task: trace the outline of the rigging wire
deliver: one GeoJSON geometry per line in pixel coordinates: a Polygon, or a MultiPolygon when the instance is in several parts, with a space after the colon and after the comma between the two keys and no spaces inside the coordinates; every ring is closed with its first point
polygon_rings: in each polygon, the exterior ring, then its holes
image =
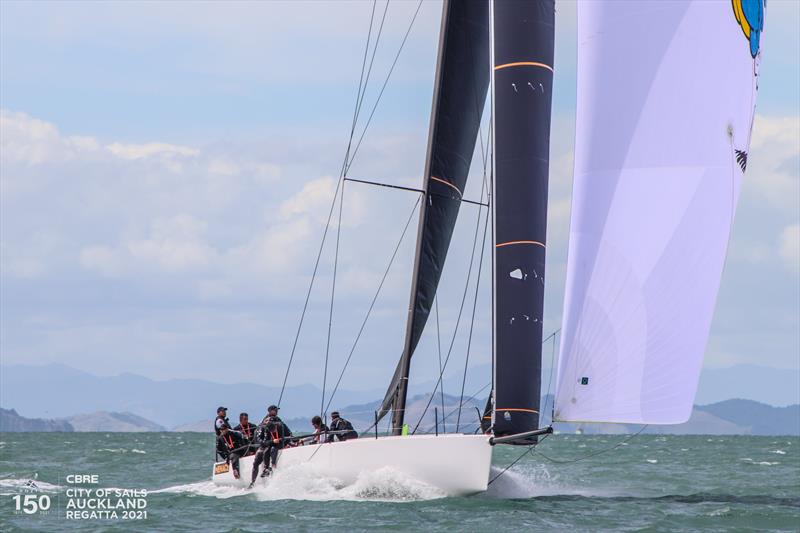
{"type": "MultiPolygon", "coordinates": [[[[361,94],[356,113],[359,115],[365,98],[367,86],[368,85],[380,39],[383,30],[384,24],[388,10],[390,0],[387,0],[385,5],[384,10],[378,31],[367,71],[366,78],[364,82],[363,90],[361,94]]],[[[375,8],[375,0],[373,2],[373,9],[375,8]]]]}
{"type": "MultiPolygon", "coordinates": [[[[438,298],[438,294],[434,295],[434,300],[436,323],[437,344],[439,369],[440,373],[443,373],[442,362],[441,342],[438,298]]],[[[445,412],[444,386],[440,388],[442,413],[444,416],[445,412]]],[[[443,419],[443,429],[446,434],[446,424],[443,419]]]]}
{"type": "MultiPolygon", "coordinates": [[[[547,392],[545,396],[545,406],[541,409],[542,413],[546,412],[547,408],[547,402],[550,395],[553,375],[553,371],[555,364],[555,347],[557,335],[561,330],[561,328],[559,328],[546,338],[543,342],[547,342],[551,337],[553,341],[552,344],[549,379],[548,382],[547,392]]],[[[554,398],[553,400],[551,410],[551,424],[554,417],[554,398]]]]}
{"type": "MultiPolygon", "coordinates": [[[[462,399],[458,406],[454,408],[447,414],[441,420],[446,420],[461,409],[472,400],[475,398],[490,386],[492,382],[489,382],[474,393],[470,397],[465,400],[462,399]]],[[[434,430],[434,426],[430,426],[424,433],[429,433],[434,430]]]]}
{"type": "Polygon", "coordinates": [[[340,171],[340,178],[344,173],[351,149],[357,123],[360,114],[361,102],[366,91],[365,76],[366,62],[370,46],[372,32],[376,5],[377,0],[373,0],[370,22],[367,39],[362,60],[362,64],[357,92],[356,103],[351,124],[348,142],[340,171]]]}
{"type": "Polygon", "coordinates": [[[350,161],[345,166],[345,176],[349,169],[359,149],[379,103],[395,67],[416,19],[423,2],[419,0],[416,10],[410,22],[400,46],[391,66],[366,123],[357,143],[350,157],[350,161]]]}
{"type": "MultiPolygon", "coordinates": [[[[464,371],[462,378],[459,406],[456,427],[456,434],[460,426],[461,411],[461,407],[463,400],[469,361],[470,357],[476,310],[478,300],[484,254],[486,247],[486,241],[488,222],[490,209],[487,209],[486,218],[484,222],[481,253],[480,257],[471,319],[465,360],[464,371]]],[[[484,155],[482,136],[482,132],[479,125],[479,137],[481,140],[481,152],[483,163],[483,182],[482,197],[483,195],[483,190],[488,190],[486,178],[487,176],[487,164],[489,143],[487,138],[486,151],[484,155]]],[[[488,134],[491,135],[491,120],[488,134]]]]}
{"type": "Polygon", "coordinates": [[[329,312],[329,318],[327,334],[323,381],[321,402],[320,407],[320,416],[325,422],[326,418],[326,413],[324,408],[325,400],[329,359],[330,345],[334,305],[339,253],[341,229],[345,187],[342,185],[339,206],[336,236],[331,293],[329,312]]]}
{"type": "Polygon", "coordinates": [[[416,211],[422,196],[418,196],[417,200],[413,207],[398,241],[396,245],[376,291],[361,325],[355,340],[346,359],[345,363],[340,373],[324,411],[327,412],[331,404],[341,382],[366,325],[394,261],[416,211]]]}
{"type": "MultiPolygon", "coordinates": [[[[444,371],[446,368],[452,353],[459,327],[469,287],[474,261],[481,219],[481,213],[482,207],[478,206],[478,215],[476,222],[475,232],[470,259],[466,280],[457,318],[453,333],[443,367],[433,391],[412,433],[416,433],[432,401],[439,386],[442,384],[444,371]]],[[[483,196],[484,192],[482,188],[481,195],[481,203],[483,200],[483,196]]]]}
{"type": "MultiPolygon", "coordinates": [[[[490,479],[487,485],[490,485],[500,477],[507,471],[518,463],[520,460],[533,451],[538,443],[531,445],[511,463],[507,466],[501,471],[490,479]]],[[[538,442],[544,441],[547,436],[550,435],[546,435],[538,442]]]]}
{"type": "MultiPolygon", "coordinates": [[[[474,296],[470,326],[468,337],[466,354],[460,394],[460,399],[463,400],[469,361],[470,357],[474,326],[475,317],[479,292],[484,253],[486,248],[486,242],[489,214],[488,209],[484,220],[483,235],[481,240],[482,244],[474,296]]],[[[460,425],[461,410],[459,407],[456,426],[457,433],[460,425]]]]}
{"type": "MultiPolygon", "coordinates": [[[[331,220],[336,202],[336,199],[342,182],[341,178],[337,183],[317,256],[301,314],[281,388],[278,403],[279,406],[284,394],[289,373],[292,365],[300,335],[306,314],[311,293],[314,285],[331,220]]],[[[348,144],[344,160],[347,161],[354,134],[358,116],[360,98],[364,79],[364,75],[374,19],[376,1],[373,1],[373,6],[370,18],[370,23],[367,40],[365,47],[356,99],[348,144]]]]}
{"type": "Polygon", "coordinates": [[[562,460],[554,459],[540,452],[536,448],[551,434],[548,434],[541,438],[538,443],[530,445],[522,454],[509,465],[491,479],[488,483],[489,486],[498,478],[520,461],[524,457],[530,453],[537,454],[550,462],[557,464],[571,464],[575,463],[610,452],[626,444],[643,432],[649,426],[645,424],[635,433],[628,436],[613,446],[589,453],[574,459],[566,460],[562,460]]]}
{"type": "Polygon", "coordinates": [[[552,463],[561,464],[569,464],[578,462],[583,460],[610,452],[618,448],[627,443],[642,433],[649,425],[645,424],[635,433],[628,436],[613,446],[589,453],[574,459],[566,460],[561,460],[553,459],[542,453],[534,449],[533,452],[536,453],[552,463]]]}
{"type": "MultiPolygon", "coordinates": [[[[351,156],[351,150],[360,111],[366,91],[365,74],[367,58],[369,53],[372,31],[374,25],[375,9],[377,0],[373,0],[367,40],[365,44],[357,94],[348,142],[339,178],[329,212],[311,278],[302,309],[301,314],[281,388],[278,404],[280,403],[285,392],[288,376],[292,366],[302,328],[322,255],[339,190],[350,166],[355,158],[355,152],[360,146],[369,123],[371,121],[384,90],[416,18],[423,0],[421,0],[417,8],[390,70],[372,110],[368,121],[351,156]]],[[[383,17],[373,53],[373,60],[388,7],[388,0],[383,17]]],[[[369,68],[371,72],[372,60],[369,68]]]]}

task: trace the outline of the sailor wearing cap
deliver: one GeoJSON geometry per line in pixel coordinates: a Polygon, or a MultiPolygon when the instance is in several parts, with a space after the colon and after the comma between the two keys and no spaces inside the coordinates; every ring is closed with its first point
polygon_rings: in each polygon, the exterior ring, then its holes
{"type": "Polygon", "coordinates": [[[222,427],[225,425],[230,426],[227,416],[227,407],[221,406],[217,408],[217,415],[214,424],[215,434],[219,437],[222,427]]]}
{"type": "Polygon", "coordinates": [[[351,423],[347,420],[340,417],[339,411],[334,411],[330,414],[332,418],[331,422],[330,429],[333,434],[334,439],[338,439],[339,441],[343,441],[358,438],[358,434],[351,423]]]}

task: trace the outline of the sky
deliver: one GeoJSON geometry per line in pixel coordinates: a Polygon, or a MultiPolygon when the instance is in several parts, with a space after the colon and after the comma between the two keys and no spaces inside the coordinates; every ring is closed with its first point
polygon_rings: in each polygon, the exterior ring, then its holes
{"type": "MultiPolygon", "coordinates": [[[[129,372],[159,379],[184,378],[281,383],[348,140],[372,2],[1,2],[0,6],[0,358],[3,364],[65,364],[103,376],[129,372]]],[[[800,65],[800,2],[769,0],[766,18],[757,113],[750,155],[705,360],[708,369],[751,364],[800,372],[800,65]]],[[[442,4],[424,1],[351,168],[349,176],[414,187],[421,186],[442,4]]],[[[414,193],[350,184],[345,189],[330,355],[332,376],[339,373],[415,201],[414,193]]],[[[560,328],[570,205],[575,98],[575,4],[558,2],[545,327],[547,333],[560,328]]],[[[413,255],[413,228],[402,242],[342,385],[353,390],[379,388],[389,380],[402,345],[413,255]]],[[[289,380],[293,384],[322,382],[331,288],[333,247],[327,242],[289,380]]],[[[439,338],[446,358],[464,289],[479,209],[463,207],[439,293],[439,338]]],[[[390,3],[355,134],[358,139],[416,9],[416,1],[390,3]]],[[[484,269],[478,297],[470,366],[490,362],[488,278],[484,269]]],[[[432,319],[416,355],[411,375],[431,377],[438,367],[437,330],[432,319]]],[[[470,296],[454,343],[449,373],[461,372],[472,303],[470,296]]],[[[480,156],[476,156],[465,198],[479,199],[481,192],[480,156]]],[[[386,4],[376,3],[376,25],[386,4]]]]}

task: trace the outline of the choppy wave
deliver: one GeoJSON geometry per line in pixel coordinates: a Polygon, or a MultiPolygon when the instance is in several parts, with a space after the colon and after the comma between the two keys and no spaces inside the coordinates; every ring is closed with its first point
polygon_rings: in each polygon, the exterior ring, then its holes
{"type": "Polygon", "coordinates": [[[500,467],[492,466],[490,477],[491,482],[486,493],[479,496],[483,498],[504,499],[526,499],[556,496],[581,497],[608,497],[618,494],[609,490],[579,486],[569,480],[563,479],[553,473],[543,464],[535,465],[531,464],[504,471],[500,467]]]}
{"type": "MultiPolygon", "coordinates": [[[[767,495],[739,495],[708,493],[697,493],[686,495],[639,496],[627,495],[608,496],[604,497],[595,495],[590,499],[604,499],[619,502],[635,502],[656,501],[686,504],[702,504],[706,503],[731,504],[742,504],[776,506],[800,508],[800,498],[794,497],[779,497],[767,495]]],[[[543,496],[542,500],[557,501],[578,501],[586,498],[588,496],[560,494],[562,495],[543,496]]]]}

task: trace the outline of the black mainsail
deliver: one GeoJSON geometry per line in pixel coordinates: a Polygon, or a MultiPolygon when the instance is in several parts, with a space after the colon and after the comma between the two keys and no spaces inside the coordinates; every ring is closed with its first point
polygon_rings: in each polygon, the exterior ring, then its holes
{"type": "MultiPolygon", "coordinates": [[[[549,155],[554,46],[554,0],[505,0],[493,2],[494,83],[493,87],[494,125],[494,192],[493,196],[495,259],[494,359],[493,424],[495,436],[513,435],[538,428],[541,390],[541,364],[549,155]]],[[[536,441],[536,436],[511,442],[515,444],[529,444],[536,441]]]]}
{"type": "Polygon", "coordinates": [[[428,319],[444,264],[463,195],[478,134],[489,81],[490,66],[489,53],[489,3],[481,0],[445,0],[444,3],[426,163],[424,188],[427,194],[420,214],[415,263],[404,349],[379,413],[379,418],[384,416],[389,410],[393,411],[392,425],[394,434],[401,434],[404,419],[410,361],[428,319]]]}

